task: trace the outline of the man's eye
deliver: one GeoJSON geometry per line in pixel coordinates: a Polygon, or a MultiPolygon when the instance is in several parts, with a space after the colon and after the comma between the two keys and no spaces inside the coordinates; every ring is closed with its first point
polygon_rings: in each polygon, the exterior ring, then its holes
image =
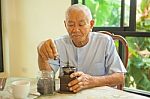
{"type": "Polygon", "coordinates": [[[80,23],[79,26],[84,26],[86,24],[84,23],[80,23]]]}
{"type": "Polygon", "coordinates": [[[84,26],[84,24],[79,24],[79,26],[84,26]]]}
{"type": "Polygon", "coordinates": [[[74,26],[71,24],[69,25],[68,26],[72,27],[70,26],[74,26]]]}

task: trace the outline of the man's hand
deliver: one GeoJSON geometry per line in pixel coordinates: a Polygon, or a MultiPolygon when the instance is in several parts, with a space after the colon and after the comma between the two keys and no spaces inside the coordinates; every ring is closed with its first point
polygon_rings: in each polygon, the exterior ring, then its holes
{"type": "Polygon", "coordinates": [[[38,53],[38,59],[39,69],[42,70],[51,70],[51,69],[47,61],[48,61],[49,57],[51,59],[53,59],[58,55],[56,47],[52,39],[50,39],[48,40],[43,42],[37,47],[38,53]]]}
{"type": "Polygon", "coordinates": [[[90,88],[95,86],[94,83],[94,78],[91,76],[87,74],[85,74],[82,72],[77,72],[73,73],[69,76],[72,78],[76,77],[78,78],[74,80],[69,83],[68,86],[69,86],[71,91],[76,92],[77,92],[83,89],[90,88]]]}
{"type": "Polygon", "coordinates": [[[77,92],[83,89],[95,87],[106,86],[116,86],[124,83],[124,74],[122,73],[114,73],[109,75],[101,76],[93,76],[86,74],[82,72],[77,72],[73,73],[69,76],[72,78],[76,77],[76,79],[70,82],[69,82],[68,86],[69,86],[71,91],[76,92],[77,92]]]}
{"type": "Polygon", "coordinates": [[[50,39],[48,40],[43,42],[39,45],[37,49],[38,51],[38,55],[42,57],[44,60],[48,60],[50,57],[50,59],[54,59],[58,54],[56,48],[56,47],[52,39],[50,39]]]}

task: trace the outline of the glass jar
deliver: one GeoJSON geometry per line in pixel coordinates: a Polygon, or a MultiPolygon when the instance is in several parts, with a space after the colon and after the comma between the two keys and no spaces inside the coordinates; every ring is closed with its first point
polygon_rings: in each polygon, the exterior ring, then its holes
{"type": "Polygon", "coordinates": [[[53,71],[47,71],[43,70],[42,72],[41,70],[40,76],[37,83],[37,91],[42,95],[53,95],[55,91],[55,75],[53,71]]]}

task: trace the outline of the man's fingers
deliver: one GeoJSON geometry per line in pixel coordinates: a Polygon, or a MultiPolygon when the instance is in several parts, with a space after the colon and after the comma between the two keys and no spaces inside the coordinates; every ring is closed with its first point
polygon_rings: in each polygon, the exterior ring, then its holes
{"type": "Polygon", "coordinates": [[[74,77],[78,77],[75,80],[72,80],[71,82],[69,82],[68,86],[73,86],[79,83],[82,82],[83,77],[81,76],[83,73],[82,72],[78,72],[74,75],[74,77]],[[80,76],[79,76],[80,75],[80,76]]]}
{"type": "Polygon", "coordinates": [[[71,91],[75,90],[80,87],[77,83],[76,85],[75,85],[71,87],[70,88],[71,91]]]}
{"type": "Polygon", "coordinates": [[[50,47],[48,42],[44,42],[47,44],[45,44],[45,48],[46,52],[45,52],[48,58],[52,58],[53,60],[54,57],[51,47],[50,47]]]}
{"type": "Polygon", "coordinates": [[[56,57],[58,55],[56,47],[54,41],[50,39],[49,42],[50,40],[50,46],[52,50],[54,57],[56,57]]]}
{"type": "Polygon", "coordinates": [[[48,58],[48,55],[47,54],[44,46],[44,42],[41,42],[37,48],[39,56],[43,58],[45,60],[49,59],[48,58]]]}
{"type": "Polygon", "coordinates": [[[81,75],[85,73],[82,72],[75,72],[71,74],[70,77],[72,78],[81,76],[81,75]]]}
{"type": "Polygon", "coordinates": [[[84,88],[84,86],[83,82],[79,82],[79,83],[71,87],[70,86],[70,91],[77,92],[84,88]]]}
{"type": "Polygon", "coordinates": [[[40,54],[42,57],[43,58],[46,60],[48,60],[48,54],[46,50],[41,50],[41,53],[40,54]]]}
{"type": "Polygon", "coordinates": [[[78,77],[76,79],[70,82],[69,82],[68,86],[72,86],[78,83],[82,80],[82,76],[81,75],[85,73],[82,72],[75,72],[70,75],[71,78],[78,77]]]}
{"type": "Polygon", "coordinates": [[[54,43],[51,39],[48,40],[43,42],[39,45],[37,49],[38,49],[38,52],[41,57],[45,60],[48,60],[49,58],[54,59],[58,54],[57,55],[57,50],[54,43]]]}
{"type": "Polygon", "coordinates": [[[78,90],[78,89],[82,89],[83,87],[83,82],[80,82],[75,85],[71,87],[70,88],[71,91],[78,90]]]}
{"type": "Polygon", "coordinates": [[[73,80],[67,84],[69,85],[67,86],[72,86],[77,84],[78,83],[80,82],[76,79],[74,80],[73,80]]]}

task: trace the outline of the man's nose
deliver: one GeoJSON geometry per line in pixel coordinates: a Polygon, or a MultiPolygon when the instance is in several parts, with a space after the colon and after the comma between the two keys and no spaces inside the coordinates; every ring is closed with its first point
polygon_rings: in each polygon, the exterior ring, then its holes
{"type": "Polygon", "coordinates": [[[75,32],[79,31],[79,27],[78,26],[74,26],[73,31],[75,32]]]}

